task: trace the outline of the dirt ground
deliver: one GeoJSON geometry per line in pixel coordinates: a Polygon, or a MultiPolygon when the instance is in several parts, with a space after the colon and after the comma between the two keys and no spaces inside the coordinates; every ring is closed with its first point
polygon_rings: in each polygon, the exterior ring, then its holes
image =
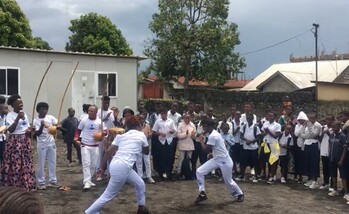
{"type": "MultiPolygon", "coordinates": [[[[303,185],[297,184],[291,181],[284,185],[277,183],[273,185],[269,185],[264,182],[255,184],[249,181],[240,182],[238,183],[244,192],[246,200],[242,203],[235,202],[226,189],[224,183],[219,182],[216,178],[207,179],[206,191],[208,195],[208,200],[199,205],[194,205],[193,203],[198,193],[196,181],[159,182],[155,184],[146,184],[147,196],[147,206],[151,213],[158,214],[162,214],[166,213],[170,214],[221,213],[245,213],[249,214],[292,213],[315,213],[313,214],[326,213],[334,214],[341,213],[349,213],[349,206],[343,198],[339,197],[331,197],[327,196],[328,191],[316,190],[306,190],[303,185]]],[[[106,187],[107,181],[97,182],[97,186],[86,192],[82,192],[82,167],[78,165],[73,167],[68,167],[65,156],[65,145],[59,141],[57,143],[58,150],[57,159],[57,173],[60,184],[68,186],[72,189],[65,192],[55,188],[49,188],[46,190],[40,190],[35,193],[44,206],[46,214],[71,214],[82,213],[86,209],[99,197],[106,187]]],[[[124,214],[135,213],[137,207],[134,190],[131,186],[126,185],[123,190],[115,199],[111,201],[103,208],[102,213],[107,213],[124,214]]]]}

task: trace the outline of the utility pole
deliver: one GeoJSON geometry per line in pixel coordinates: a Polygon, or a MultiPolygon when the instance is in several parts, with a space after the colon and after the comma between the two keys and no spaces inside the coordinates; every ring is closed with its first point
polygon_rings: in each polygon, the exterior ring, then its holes
{"type": "Polygon", "coordinates": [[[315,99],[317,103],[318,101],[318,32],[319,24],[313,23],[313,27],[315,28],[314,34],[315,40],[315,99]]]}

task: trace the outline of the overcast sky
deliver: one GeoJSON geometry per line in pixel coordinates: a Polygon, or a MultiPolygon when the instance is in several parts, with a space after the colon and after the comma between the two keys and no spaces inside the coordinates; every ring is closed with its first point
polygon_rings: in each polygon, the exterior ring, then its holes
{"type": "MultiPolygon", "coordinates": [[[[329,54],[336,49],[338,53],[349,53],[349,0],[230,0],[229,20],[238,24],[241,43],[236,50],[242,54],[277,43],[311,29],[313,21],[319,23],[319,48],[329,54]]],[[[93,12],[109,17],[112,21],[122,32],[136,55],[142,55],[146,39],[153,36],[148,28],[152,15],[157,11],[157,0],[17,0],[21,8],[29,19],[34,36],[39,36],[46,40],[56,50],[63,50],[70,34],[69,28],[71,19],[77,18],[82,14],[93,12]]],[[[290,54],[297,56],[314,55],[314,35],[309,31],[294,39],[281,45],[256,53],[245,55],[247,67],[243,69],[247,78],[252,78],[260,73],[273,64],[278,63],[288,62],[290,54]]],[[[145,67],[147,63],[143,63],[141,68],[145,67]]]]}

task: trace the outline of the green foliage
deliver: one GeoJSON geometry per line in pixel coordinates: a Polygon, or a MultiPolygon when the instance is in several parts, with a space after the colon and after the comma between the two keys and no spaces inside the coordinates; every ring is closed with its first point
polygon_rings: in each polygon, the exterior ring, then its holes
{"type": "Polygon", "coordinates": [[[6,46],[19,47],[35,48],[44,49],[52,49],[47,42],[39,37],[33,38],[31,29],[28,20],[25,15],[21,10],[19,6],[15,0],[0,0],[0,45],[6,46]]]}
{"type": "Polygon", "coordinates": [[[0,45],[18,47],[33,47],[34,43],[31,30],[29,25],[29,21],[21,10],[19,6],[16,1],[12,0],[1,0],[0,3],[0,45]]]}
{"type": "Polygon", "coordinates": [[[182,76],[186,77],[186,82],[188,79],[205,80],[214,85],[223,85],[229,77],[229,72],[236,72],[245,66],[244,59],[240,57],[238,53],[234,52],[234,47],[240,43],[236,24],[227,22],[229,4],[229,0],[159,0],[159,12],[153,15],[153,19],[149,26],[151,30],[155,35],[155,39],[150,39],[150,44],[145,50],[144,54],[152,60],[148,68],[148,72],[153,72],[165,79],[170,79],[174,76],[182,76]]]}
{"type": "Polygon", "coordinates": [[[66,45],[66,51],[73,51],[86,52],[97,53],[111,54],[124,55],[131,55],[132,51],[125,39],[122,35],[121,31],[112,23],[110,19],[104,16],[99,15],[96,13],[90,13],[81,16],[77,19],[71,20],[71,25],[69,29],[73,34],[69,37],[69,41],[66,45]]]}
{"type": "Polygon", "coordinates": [[[36,37],[34,38],[35,44],[34,43],[35,47],[35,48],[48,50],[52,50],[52,49],[47,41],[44,40],[40,37],[36,37]]]}

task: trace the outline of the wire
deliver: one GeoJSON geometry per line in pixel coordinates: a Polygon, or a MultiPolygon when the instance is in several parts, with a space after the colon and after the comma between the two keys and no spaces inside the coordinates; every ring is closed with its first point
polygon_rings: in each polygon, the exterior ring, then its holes
{"type": "MultiPolygon", "coordinates": [[[[324,53],[326,53],[327,52],[323,42],[320,35],[319,34],[319,38],[321,42],[322,48],[323,46],[324,53]]],[[[331,60],[325,60],[328,61],[331,66],[334,72],[335,71],[337,74],[337,71],[334,67],[331,62],[331,60]]]]}
{"type": "Polygon", "coordinates": [[[252,51],[240,54],[242,56],[248,55],[251,54],[265,50],[279,45],[287,42],[293,39],[295,39],[309,32],[310,31],[312,30],[310,29],[307,30],[299,34],[282,41],[279,42],[262,48],[252,51]]]}

